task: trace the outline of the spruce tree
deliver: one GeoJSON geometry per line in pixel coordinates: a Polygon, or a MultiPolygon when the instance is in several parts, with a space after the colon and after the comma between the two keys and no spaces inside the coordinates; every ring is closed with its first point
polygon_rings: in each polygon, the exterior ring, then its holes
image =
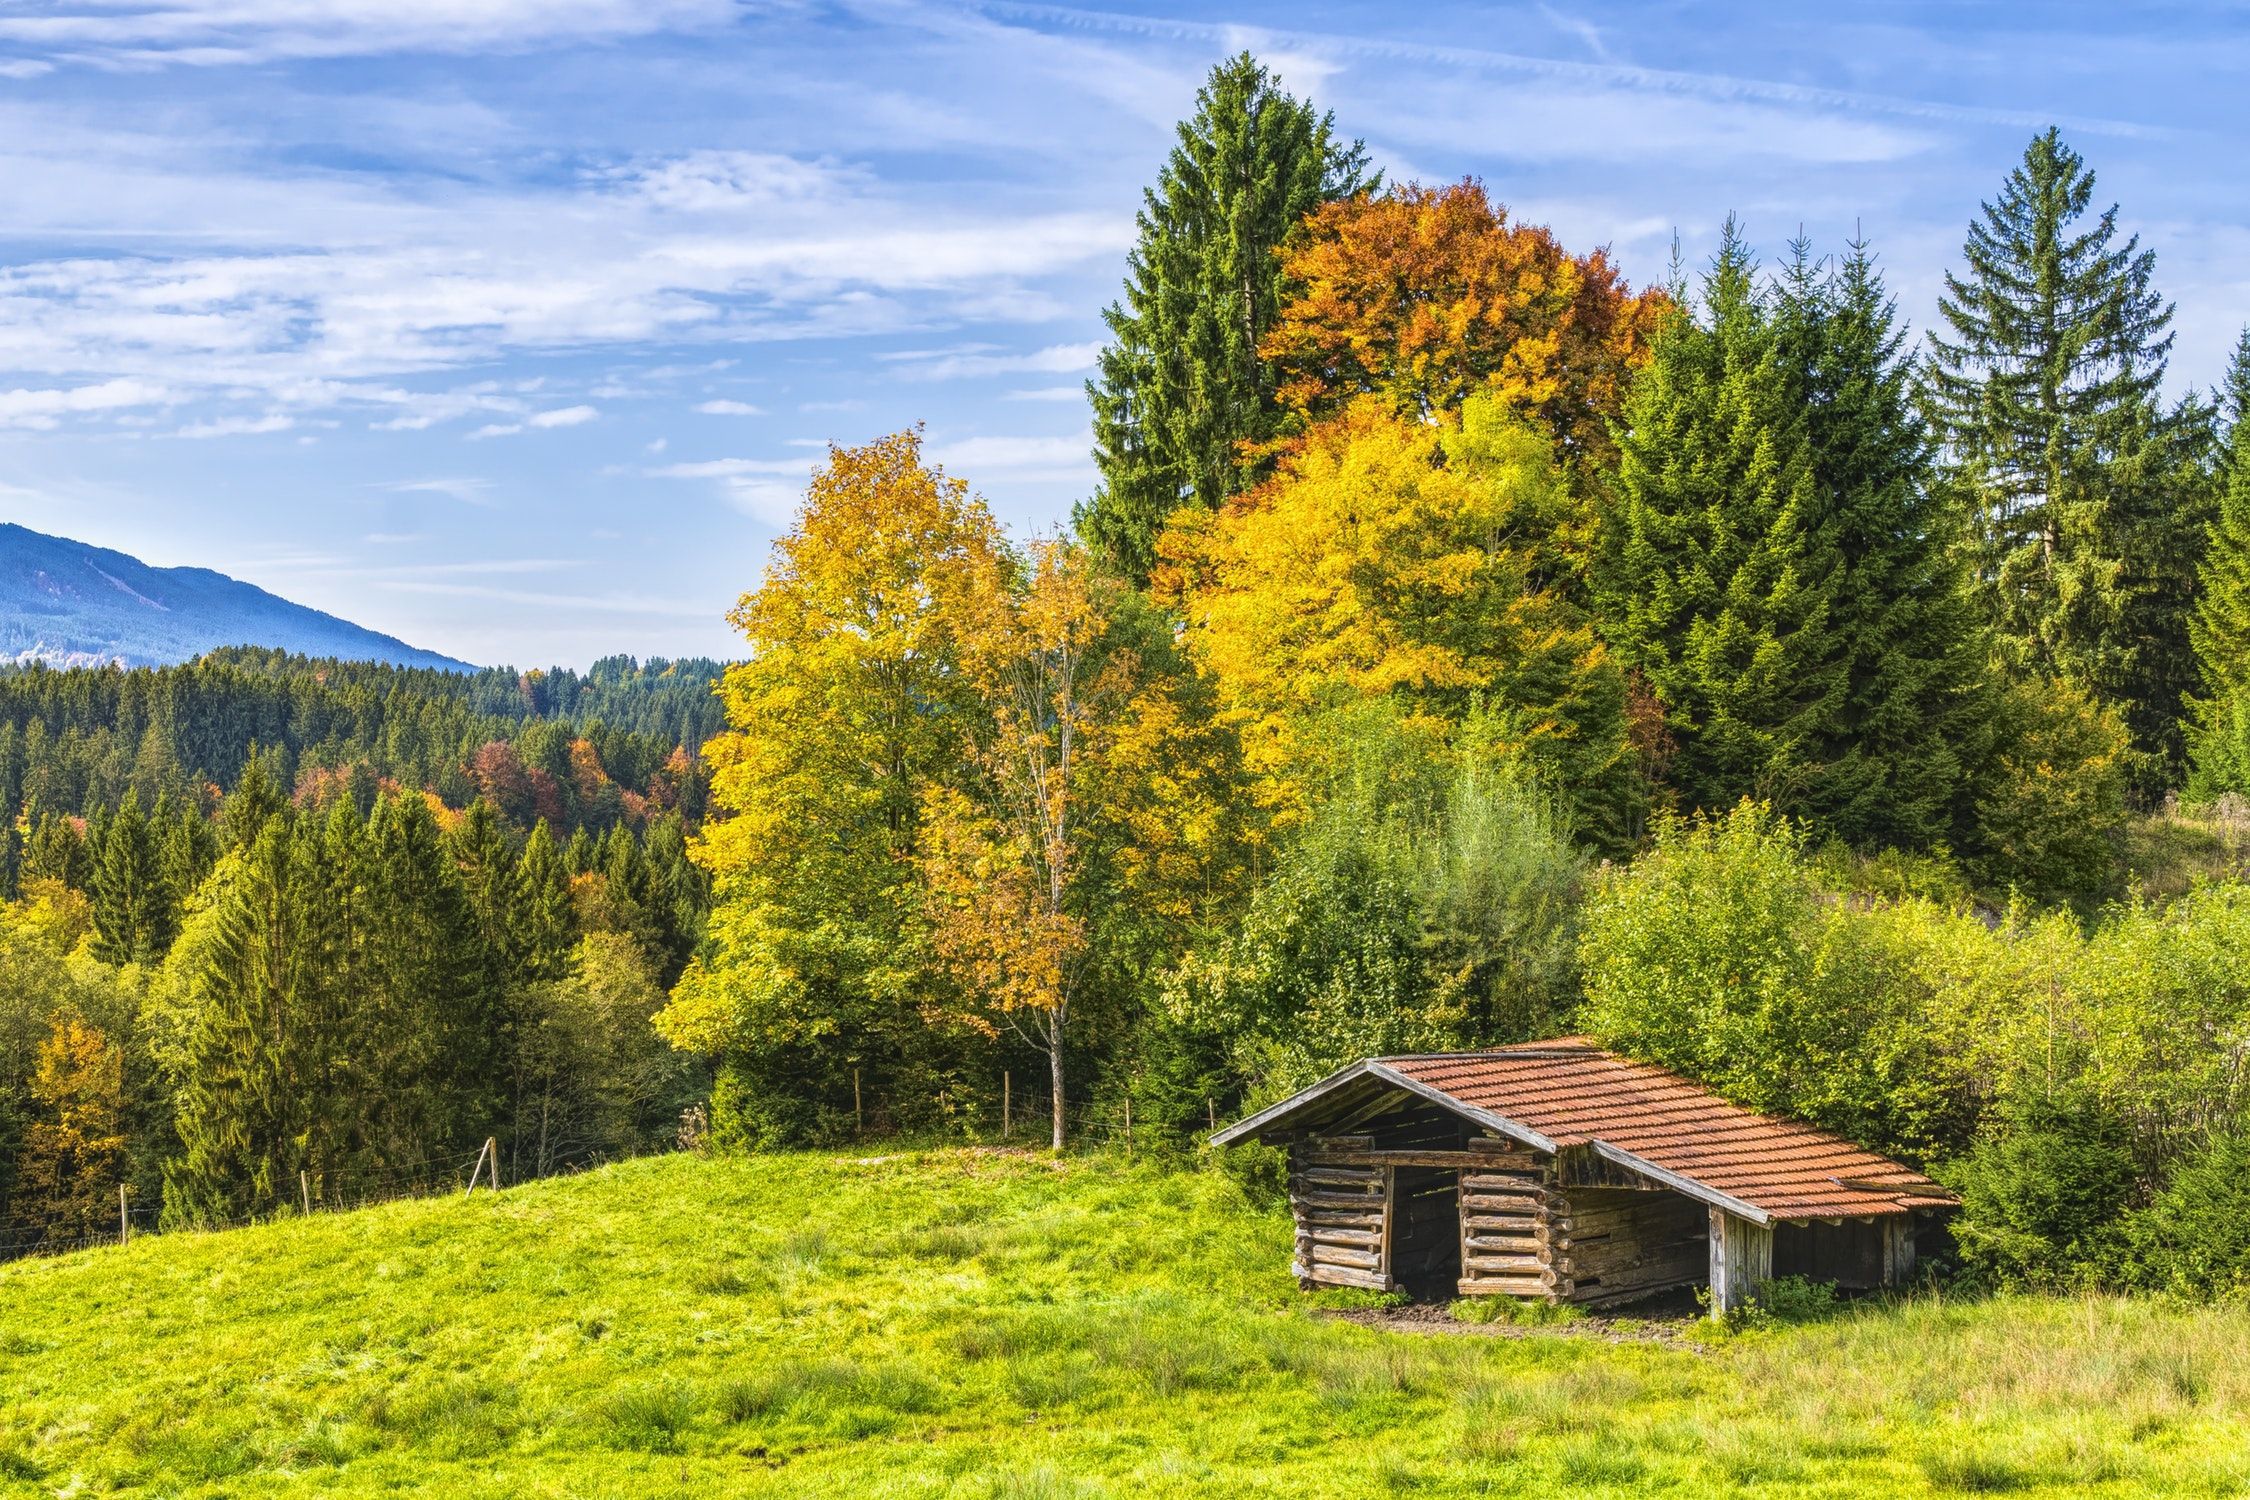
{"type": "Polygon", "coordinates": [[[512,922],[520,974],[528,980],[559,980],[567,972],[568,958],[576,939],[569,873],[562,850],[556,844],[549,824],[543,819],[534,824],[517,867],[512,922]]]}
{"type": "Polygon", "coordinates": [[[93,956],[115,965],[153,963],[168,951],[176,932],[176,900],[163,869],[155,837],[140,810],[137,792],[130,792],[114,817],[108,821],[93,864],[90,894],[94,929],[93,956]]]}
{"type": "Polygon", "coordinates": [[[1932,333],[1926,395],[1952,484],[1969,514],[1976,579],[1989,618],[2018,669],[2063,677],[2123,711],[2141,749],[2161,761],[2175,756],[2189,578],[2200,550],[2205,490],[2195,477],[2198,413],[2192,406],[2167,416],[2159,407],[2173,310],[2154,289],[2154,253],[2118,233],[2115,204],[2091,216],[2095,176],[2051,127],[2034,138],[1995,199],[1969,227],[1963,275],[1948,273],[1939,311],[1948,334],[1932,333]]]}
{"type": "Polygon", "coordinates": [[[1756,287],[1752,259],[1732,220],[1703,286],[1701,317],[1683,308],[1658,336],[1653,359],[1626,405],[1617,490],[1594,579],[1596,606],[1622,659],[1655,692],[1676,750],[1668,772],[1673,790],[1688,808],[1722,808],[1751,795],[1797,811],[1820,794],[1820,753],[1837,735],[1850,682],[1829,614],[1841,567],[1832,525],[1822,517],[1798,380],[1756,287]]]}
{"type": "Polygon", "coordinates": [[[2192,761],[2189,792],[2201,800],[2224,794],[2250,795],[2250,454],[2245,451],[2244,415],[2250,411],[2250,328],[2243,330],[2217,403],[2224,426],[2220,441],[2218,501],[2202,563],[2195,607],[2189,626],[2202,693],[2191,701],[2192,720],[2188,732],[2192,761]]]}
{"type": "Polygon", "coordinates": [[[1336,140],[1331,117],[1280,90],[1271,74],[1245,52],[1213,69],[1155,185],[1145,191],[1123,297],[1104,312],[1112,337],[1089,383],[1101,487],[1076,517],[1082,535],[1126,577],[1145,580],[1168,516],[1184,503],[1215,507],[1247,485],[1257,468],[1242,446],[1269,439],[1276,429],[1275,375],[1258,349],[1284,298],[1277,249],[1313,206],[1372,186],[1361,145],[1336,140]]]}
{"type": "Polygon", "coordinates": [[[1911,363],[1901,354],[1906,337],[1868,245],[1855,240],[1839,265],[1818,263],[1800,238],[1772,297],[1775,333],[1799,393],[1819,520],[1840,565],[1829,597],[1827,630],[1844,675],[1843,695],[1831,727],[1806,752],[1819,769],[1800,806],[1822,829],[1858,846],[1926,847],[1969,837],[1969,790],[1991,739],[1990,646],[1967,590],[1955,514],[1935,489],[1930,439],[1914,405],[1911,363]]]}

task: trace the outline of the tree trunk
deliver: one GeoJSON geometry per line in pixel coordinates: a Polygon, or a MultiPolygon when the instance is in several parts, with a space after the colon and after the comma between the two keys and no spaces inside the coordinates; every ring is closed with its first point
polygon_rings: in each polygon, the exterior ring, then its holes
{"type": "Polygon", "coordinates": [[[1065,1146],[1065,1108],[1064,1015],[1060,1005],[1048,1014],[1048,1043],[1052,1107],[1052,1149],[1059,1154],[1065,1146]]]}

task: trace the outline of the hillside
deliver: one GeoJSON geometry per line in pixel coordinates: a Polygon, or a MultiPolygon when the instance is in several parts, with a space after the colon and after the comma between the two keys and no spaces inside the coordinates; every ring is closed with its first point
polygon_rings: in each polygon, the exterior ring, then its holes
{"type": "Polygon", "coordinates": [[[326,1495],[415,1490],[452,1495],[1040,1496],[1638,1494],[2221,1493],[2250,1482],[2250,1313],[2095,1299],[1865,1307],[1827,1322],[1694,1344],[1629,1328],[1382,1330],[1319,1317],[1286,1277],[1286,1220],[1248,1206],[1227,1180],[1108,1159],[946,1152],[643,1161],[485,1196],[426,1201],[0,1268],[0,1484],[24,1494],[326,1495]]]}
{"type": "Polygon", "coordinates": [[[178,663],[220,647],[247,645],[275,648],[302,655],[467,671],[469,664],[415,647],[205,568],[154,568],[126,554],[0,522],[0,658],[68,666],[120,661],[130,666],[178,663]]]}

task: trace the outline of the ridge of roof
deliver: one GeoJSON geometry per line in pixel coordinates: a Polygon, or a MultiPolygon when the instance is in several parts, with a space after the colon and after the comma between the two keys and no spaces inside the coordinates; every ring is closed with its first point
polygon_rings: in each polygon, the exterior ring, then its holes
{"type": "Polygon", "coordinates": [[[1816,1126],[1737,1105],[1670,1070],[1622,1056],[1575,1036],[1465,1052],[1407,1054],[1365,1059],[1213,1136],[1223,1146],[1277,1126],[1302,1107],[1350,1080],[1373,1076],[1541,1150],[1591,1149],[1619,1165],[1756,1222],[1892,1214],[1955,1204],[1954,1195],[1918,1171],[1816,1126]]]}

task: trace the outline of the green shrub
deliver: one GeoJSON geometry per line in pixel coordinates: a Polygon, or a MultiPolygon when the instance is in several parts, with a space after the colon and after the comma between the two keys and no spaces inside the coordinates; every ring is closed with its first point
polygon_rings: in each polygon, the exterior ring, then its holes
{"type": "Polygon", "coordinates": [[[2129,1216],[2124,1229],[2129,1277],[2142,1286],[2198,1295],[2237,1293],[2250,1289],[2250,1120],[2238,1120],[2216,1133],[2181,1165],[2169,1182],[2148,1206],[2129,1216]]]}
{"type": "Polygon", "coordinates": [[[2109,1278],[2118,1220],[2128,1206],[2136,1178],[2126,1130],[2111,1111],[2087,1093],[2067,1091],[2008,1104],[1990,1115],[1968,1155],[1948,1165],[1941,1175],[1961,1194],[1962,1208],[1953,1228],[1963,1263],[1975,1277],[1997,1284],[2042,1283],[2109,1278]]]}

